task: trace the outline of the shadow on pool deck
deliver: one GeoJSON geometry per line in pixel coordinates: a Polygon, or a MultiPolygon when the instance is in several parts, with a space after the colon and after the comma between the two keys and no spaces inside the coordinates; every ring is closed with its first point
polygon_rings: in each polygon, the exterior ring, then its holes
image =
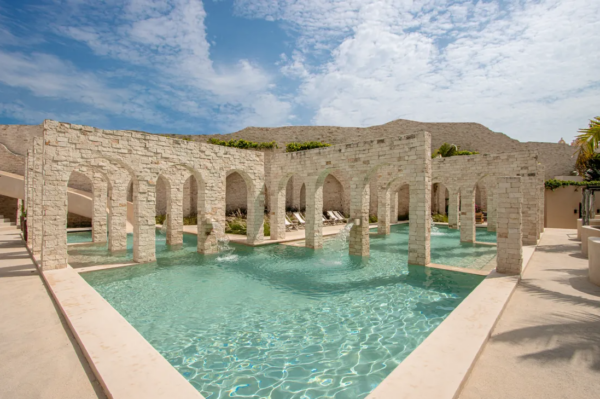
{"type": "Polygon", "coordinates": [[[547,229],[523,277],[474,367],[471,375],[459,397],[463,399],[478,398],[586,398],[597,397],[600,390],[600,288],[590,283],[587,276],[587,260],[581,256],[578,243],[573,243],[568,239],[573,230],[547,229]]]}

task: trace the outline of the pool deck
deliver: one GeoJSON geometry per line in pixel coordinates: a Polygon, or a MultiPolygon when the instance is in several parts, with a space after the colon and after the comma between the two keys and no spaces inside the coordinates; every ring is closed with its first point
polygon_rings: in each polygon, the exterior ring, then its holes
{"type": "MultiPolygon", "coordinates": [[[[494,270],[459,306],[369,397],[373,399],[430,398],[585,398],[596,397],[600,391],[600,287],[593,286],[587,279],[587,260],[581,257],[574,230],[546,229],[539,246],[523,248],[527,267],[520,282],[517,276],[498,275],[494,270]]],[[[44,272],[45,285],[15,227],[0,226],[0,317],[3,322],[0,332],[0,398],[104,398],[104,390],[116,398],[202,398],[199,394],[98,294],[71,268],[44,272]],[[93,359],[93,374],[87,359],[93,359]],[[66,322],[61,313],[68,315],[66,322]]]]}
{"type": "Polygon", "coordinates": [[[20,236],[20,232],[14,226],[0,225],[0,318],[1,322],[0,335],[0,397],[15,399],[25,398],[72,399],[105,398],[104,393],[63,318],[57,310],[20,236]]]}
{"type": "Polygon", "coordinates": [[[600,398],[600,288],[590,283],[588,279],[588,261],[580,255],[580,242],[575,241],[576,230],[556,229],[546,229],[538,247],[513,295],[474,367],[460,395],[459,399],[548,398],[600,398]]]}

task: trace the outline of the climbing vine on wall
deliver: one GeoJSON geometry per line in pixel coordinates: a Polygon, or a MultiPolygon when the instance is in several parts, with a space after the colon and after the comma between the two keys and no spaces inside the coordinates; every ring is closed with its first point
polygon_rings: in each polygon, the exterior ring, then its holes
{"type": "Polygon", "coordinates": [[[561,180],[552,179],[545,181],[545,189],[555,190],[557,188],[569,186],[581,186],[585,187],[590,186],[600,186],[600,181],[569,181],[561,180]]]}
{"type": "Polygon", "coordinates": [[[327,147],[331,146],[331,144],[315,141],[312,141],[308,142],[304,142],[300,143],[296,142],[288,143],[286,146],[286,152],[293,152],[313,149],[318,148],[327,147]]]}

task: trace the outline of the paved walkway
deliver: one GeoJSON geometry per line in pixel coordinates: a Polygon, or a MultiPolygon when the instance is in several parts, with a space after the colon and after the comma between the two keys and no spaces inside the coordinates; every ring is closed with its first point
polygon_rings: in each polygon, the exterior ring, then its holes
{"type": "Polygon", "coordinates": [[[524,275],[493,332],[460,395],[459,399],[552,398],[600,398],[600,288],[591,284],[587,277],[587,259],[581,258],[578,242],[573,239],[576,235],[576,230],[546,229],[539,246],[534,254],[524,275]]]}
{"type": "Polygon", "coordinates": [[[58,312],[32,262],[17,229],[13,226],[8,226],[0,221],[0,398],[22,399],[72,399],[105,398],[103,392],[90,369],[76,342],[58,312]]]}

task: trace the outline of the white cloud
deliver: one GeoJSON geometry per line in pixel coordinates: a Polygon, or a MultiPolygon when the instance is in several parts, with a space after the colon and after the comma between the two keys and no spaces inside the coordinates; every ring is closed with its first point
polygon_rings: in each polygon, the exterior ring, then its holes
{"type": "Polygon", "coordinates": [[[591,117],[597,114],[600,101],[600,69],[596,47],[600,37],[600,23],[595,16],[600,12],[600,3],[583,0],[560,1],[552,0],[525,3],[515,0],[501,6],[498,1],[480,2],[361,0],[254,1],[236,0],[236,10],[241,15],[254,18],[272,18],[289,24],[299,36],[297,53],[282,66],[282,73],[302,78],[299,100],[316,111],[312,123],[326,125],[365,126],[387,122],[398,117],[427,121],[476,121],[520,139],[556,141],[562,136],[569,137],[591,117]],[[323,64],[306,61],[326,48],[330,58],[323,64]]]}
{"type": "Polygon", "coordinates": [[[183,96],[174,98],[186,104],[174,106],[180,111],[193,110],[201,107],[210,108],[216,106],[239,109],[243,111],[229,115],[230,120],[221,126],[237,125],[261,117],[265,118],[263,124],[283,123],[289,115],[283,116],[280,112],[284,109],[290,111],[291,107],[284,101],[278,99],[271,91],[274,86],[272,77],[259,67],[244,59],[232,65],[215,66],[210,57],[210,45],[207,40],[204,22],[206,15],[202,2],[198,0],[172,0],[168,1],[142,0],[129,0],[124,8],[124,13],[116,21],[99,19],[96,13],[83,13],[94,3],[84,2],[85,7],[77,11],[78,18],[88,15],[74,26],[62,24],[57,27],[57,31],[74,39],[85,42],[97,54],[116,58],[150,69],[163,88],[169,87],[171,93],[183,96]],[[259,110],[256,105],[257,98],[269,98],[273,108],[259,110]]]}

